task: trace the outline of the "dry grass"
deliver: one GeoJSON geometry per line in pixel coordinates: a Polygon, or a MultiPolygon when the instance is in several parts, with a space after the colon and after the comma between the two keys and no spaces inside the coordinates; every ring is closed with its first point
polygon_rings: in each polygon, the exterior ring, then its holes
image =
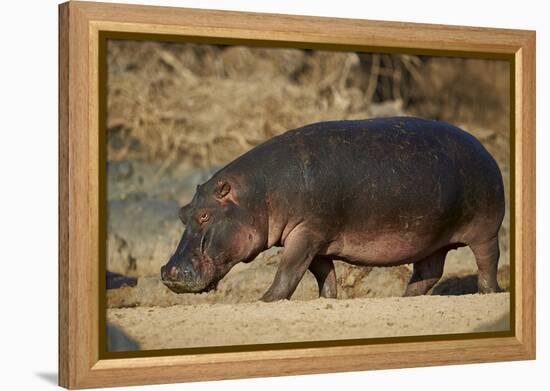
{"type": "Polygon", "coordinates": [[[159,159],[170,163],[175,161],[195,167],[202,167],[223,164],[266,139],[291,128],[318,121],[333,119],[365,118],[379,114],[397,114],[401,112],[402,99],[404,94],[402,79],[419,77],[420,59],[409,56],[375,55],[371,56],[349,53],[241,47],[223,47],[187,44],[165,44],[150,42],[113,41],[109,43],[108,110],[109,158],[159,159]],[[387,94],[392,100],[391,104],[381,107],[371,103],[387,94]]]}
{"type": "Polygon", "coordinates": [[[442,58],[422,58],[411,56],[243,47],[123,41],[110,41],[108,47],[108,115],[109,159],[133,159],[162,160],[166,166],[176,163],[191,167],[208,167],[226,163],[262,141],[291,128],[322,120],[363,118],[408,113],[451,122],[471,128],[482,127],[507,137],[508,125],[508,63],[494,61],[442,58]]]}

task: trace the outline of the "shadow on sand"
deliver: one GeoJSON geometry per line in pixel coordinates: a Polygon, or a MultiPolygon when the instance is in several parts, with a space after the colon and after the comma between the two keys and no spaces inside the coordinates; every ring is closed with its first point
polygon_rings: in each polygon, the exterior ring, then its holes
{"type": "Polygon", "coordinates": [[[473,294],[478,293],[477,280],[477,275],[475,274],[465,276],[457,277],[451,277],[443,281],[437,285],[433,288],[432,295],[458,295],[473,294]]]}

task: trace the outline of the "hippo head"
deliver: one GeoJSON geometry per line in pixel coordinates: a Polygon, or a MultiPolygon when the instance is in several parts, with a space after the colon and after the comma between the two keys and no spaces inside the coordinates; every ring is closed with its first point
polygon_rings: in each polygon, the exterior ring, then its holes
{"type": "Polygon", "coordinates": [[[176,293],[198,293],[208,291],[216,287],[218,281],[225,276],[234,265],[240,262],[248,262],[254,259],[265,246],[265,240],[259,228],[262,213],[258,213],[250,204],[240,205],[238,193],[234,187],[235,183],[227,179],[212,178],[211,180],[199,186],[191,202],[180,209],[179,216],[185,226],[184,232],[175,252],[166,264],[161,269],[161,279],[166,286],[176,293]]]}

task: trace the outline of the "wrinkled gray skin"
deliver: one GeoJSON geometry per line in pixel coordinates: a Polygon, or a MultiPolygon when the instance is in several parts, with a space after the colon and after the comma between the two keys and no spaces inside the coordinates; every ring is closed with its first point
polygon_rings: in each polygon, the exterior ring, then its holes
{"type": "Polygon", "coordinates": [[[317,279],[321,297],[336,298],[336,279],[333,260],[341,260],[355,265],[376,266],[391,266],[414,263],[414,272],[404,295],[425,295],[441,277],[447,251],[469,245],[477,261],[479,291],[485,293],[499,290],[496,279],[499,256],[498,233],[504,214],[504,195],[502,178],[497,164],[480,142],[466,132],[446,123],[409,117],[318,123],[291,130],[256,147],[229,164],[198,188],[192,202],[180,209],[180,216],[186,227],[176,251],[161,271],[162,280],[172,290],[179,293],[208,291],[237,263],[251,261],[261,252],[273,246],[284,246],[282,259],[272,285],[262,297],[264,301],[289,299],[308,268],[317,279]]]}

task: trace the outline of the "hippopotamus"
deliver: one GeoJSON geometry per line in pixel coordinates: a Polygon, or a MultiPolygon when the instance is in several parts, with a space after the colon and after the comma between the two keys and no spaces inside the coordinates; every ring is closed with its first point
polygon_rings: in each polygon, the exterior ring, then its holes
{"type": "Polygon", "coordinates": [[[427,294],[442,276],[446,254],[451,250],[468,245],[473,252],[478,267],[478,290],[482,293],[499,291],[496,277],[499,258],[498,232],[504,216],[505,204],[503,181],[498,165],[486,149],[474,136],[448,123],[412,117],[394,117],[320,122],[287,131],[260,144],[228,164],[197,188],[191,202],[178,211],[185,229],[174,253],[161,269],[161,278],[166,286],[176,293],[197,293],[211,290],[237,263],[253,261],[261,252],[274,246],[283,247],[281,260],[272,284],[261,299],[266,302],[290,298],[307,270],[315,276],[321,297],[337,298],[337,280],[333,261],[338,260],[355,265],[379,267],[413,264],[413,272],[404,295],[410,296],[427,294]]]}

